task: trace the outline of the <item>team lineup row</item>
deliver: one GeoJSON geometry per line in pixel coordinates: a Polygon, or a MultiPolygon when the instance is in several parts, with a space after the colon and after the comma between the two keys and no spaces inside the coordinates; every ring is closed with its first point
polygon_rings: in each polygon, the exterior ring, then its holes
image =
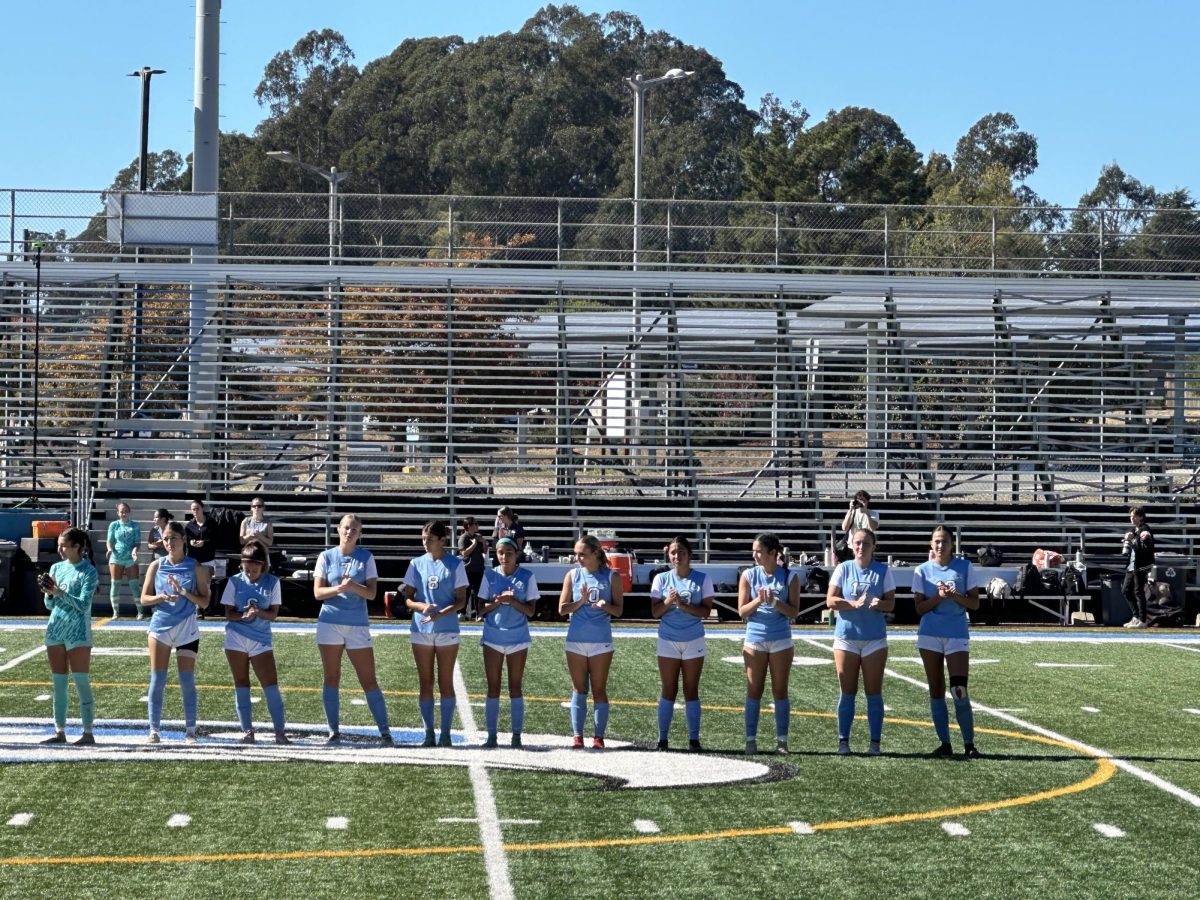
{"type": "MultiPolygon", "coordinates": [[[[343,656],[348,656],[384,745],[393,745],[386,702],[377,680],[367,604],[377,596],[377,569],[371,552],[360,545],[362,520],[347,514],[338,524],[338,544],[320,553],[314,574],[314,597],[321,605],[315,636],[323,668],[322,700],[331,744],[340,741],[340,683],[343,656]]],[[[851,532],[853,558],[839,564],[831,576],[826,603],[836,618],[833,650],[839,685],[837,753],[848,754],[860,681],[865,692],[870,754],[879,755],[884,719],[882,684],[888,649],[885,614],[895,607],[895,586],[889,565],[874,560],[875,536],[868,527],[851,532]]],[[[939,525],[930,536],[931,559],[914,568],[912,590],[920,622],[917,644],[927,675],[931,718],[940,742],[933,754],[951,756],[946,672],[966,755],[974,758],[973,715],[968,691],[969,641],[967,610],[978,608],[979,592],[968,560],[954,557],[950,530],[939,525]]],[[[412,618],[410,640],[418,675],[424,747],[450,746],[455,705],[454,671],[460,644],[459,614],[467,604],[468,582],[464,561],[447,550],[448,532],[443,522],[431,521],[422,530],[423,555],[410,562],[401,589],[412,618]],[[435,728],[435,680],[441,729],[435,728]]],[[[761,702],[769,672],[774,705],[775,752],[786,753],[790,718],[789,681],[794,652],[791,627],[797,616],[805,568],[785,566],[778,537],[764,532],[752,541],[753,564],[738,580],[738,611],[746,625],[742,650],[746,674],[745,753],[757,754],[761,702]]],[[[161,532],[164,555],[148,565],[139,602],[151,612],[147,642],[150,667],[148,742],[158,744],[170,652],[175,651],[188,743],[196,742],[197,698],[195,671],[200,635],[196,613],[212,603],[210,569],[186,553],[184,527],[171,520],[161,532]]],[[[596,537],[582,536],[574,545],[575,566],[564,577],[557,608],[569,617],[565,658],[571,683],[570,716],[574,747],[583,748],[589,692],[592,698],[593,748],[604,748],[609,709],[608,678],[614,652],[612,621],[623,613],[623,586],[596,537]]],[[[677,694],[682,682],[690,750],[701,750],[700,680],[707,651],[704,627],[715,597],[711,578],[692,566],[691,542],[680,536],[669,545],[670,568],[654,577],[651,612],[659,622],[657,655],[662,685],[658,706],[658,748],[667,749],[677,694]]],[[[255,743],[250,691],[251,668],[262,687],[277,743],[287,744],[285,705],[278,685],[271,626],[282,605],[279,580],[269,572],[266,546],[252,539],[243,545],[239,571],[228,580],[219,602],[226,617],[224,648],[234,683],[235,707],[245,743],[255,743]]],[[[497,747],[502,682],[507,672],[511,745],[521,747],[524,720],[523,675],[531,640],[529,622],[541,594],[534,573],[518,564],[518,545],[508,536],[496,542],[497,567],[485,571],[478,587],[487,693],[485,705],[486,747],[497,747]]],[[[55,734],[44,743],[65,743],[68,679],[75,679],[84,733],[75,744],[93,744],[94,703],[89,678],[92,600],[98,581],[87,533],[74,527],[58,537],[59,562],[39,581],[50,616],[44,641],[52,674],[55,734]]]]}

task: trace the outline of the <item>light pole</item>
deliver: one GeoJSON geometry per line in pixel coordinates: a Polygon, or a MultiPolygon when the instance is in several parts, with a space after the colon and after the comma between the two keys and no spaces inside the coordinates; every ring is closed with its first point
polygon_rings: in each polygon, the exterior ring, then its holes
{"type": "MultiPolygon", "coordinates": [[[[641,246],[641,176],[644,123],[645,93],[658,85],[687,78],[696,73],[672,67],[660,77],[645,79],[640,73],[624,81],[632,92],[634,101],[634,125],[633,146],[634,160],[632,262],[633,270],[638,271],[641,246]]],[[[641,298],[636,288],[632,295],[632,331],[633,343],[630,355],[630,399],[629,408],[631,413],[628,432],[633,444],[640,443],[641,428],[640,417],[641,382],[640,345],[642,317],[641,298]]]]}
{"type": "Polygon", "coordinates": [[[292,164],[323,178],[329,183],[328,236],[328,257],[329,265],[333,265],[336,257],[340,257],[340,226],[338,212],[338,188],[340,183],[351,175],[346,172],[339,172],[336,167],[331,166],[328,171],[314,165],[302,161],[289,151],[268,151],[266,155],[279,161],[292,164]]]}
{"type": "MultiPolygon", "coordinates": [[[[127,77],[139,77],[141,81],[141,118],[138,187],[139,192],[146,192],[148,183],[148,138],[151,80],[154,75],[165,74],[165,70],[155,69],[145,65],[142,69],[129,73],[127,77]]],[[[131,351],[130,393],[131,419],[139,416],[139,402],[138,393],[141,381],[142,307],[143,299],[139,282],[134,288],[131,351]]],[[[140,262],[140,249],[135,249],[134,262],[140,262]]]]}
{"type": "MultiPolygon", "coordinates": [[[[330,475],[326,477],[327,493],[330,489],[330,478],[340,487],[340,470],[336,399],[338,388],[338,372],[340,345],[339,333],[340,317],[334,295],[334,285],[331,281],[326,290],[328,309],[328,342],[329,364],[327,383],[327,428],[329,469],[330,475]]],[[[288,151],[268,151],[266,156],[283,162],[293,164],[325,179],[329,186],[328,232],[328,265],[333,266],[336,259],[341,257],[340,236],[340,218],[338,214],[338,185],[352,174],[340,172],[332,165],[327,172],[321,168],[304,162],[288,151]]]]}

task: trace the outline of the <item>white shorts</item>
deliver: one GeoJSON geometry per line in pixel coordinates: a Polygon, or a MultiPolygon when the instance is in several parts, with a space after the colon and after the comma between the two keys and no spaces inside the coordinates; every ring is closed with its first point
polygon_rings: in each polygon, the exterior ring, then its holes
{"type": "Polygon", "coordinates": [[[566,641],[565,648],[567,653],[588,657],[598,656],[614,652],[614,645],[610,642],[605,643],[589,642],[566,641]]]}
{"type": "Polygon", "coordinates": [[[760,653],[772,654],[794,649],[794,641],[790,638],[785,639],[751,641],[745,641],[743,645],[743,649],[760,653]]]}
{"type": "Polygon", "coordinates": [[[458,645],[462,639],[459,632],[437,632],[428,634],[414,632],[410,634],[411,645],[416,646],[426,646],[441,647],[458,645]]]}
{"type": "Polygon", "coordinates": [[[707,656],[706,640],[702,637],[686,641],[672,641],[659,637],[657,641],[657,656],[670,659],[685,660],[703,658],[707,656]]]}
{"type": "Polygon", "coordinates": [[[368,626],[334,624],[317,621],[316,641],[317,645],[344,645],[347,650],[354,650],[372,648],[373,644],[372,637],[368,626]]]}
{"type": "Polygon", "coordinates": [[[481,645],[506,656],[515,654],[526,651],[531,647],[531,642],[528,641],[520,643],[503,645],[484,641],[481,645]]]}
{"type": "Polygon", "coordinates": [[[238,632],[226,629],[223,649],[247,654],[250,658],[266,653],[274,652],[272,644],[252,639],[238,632]]]}
{"type": "Polygon", "coordinates": [[[152,631],[148,632],[150,638],[157,642],[173,648],[179,648],[198,641],[201,636],[196,618],[194,614],[182,622],[165,631],[152,631]]]}
{"type": "Polygon", "coordinates": [[[834,638],[833,649],[847,652],[864,658],[889,647],[886,637],[880,639],[864,640],[834,638]]]}
{"type": "Polygon", "coordinates": [[[927,635],[918,635],[916,643],[917,650],[927,650],[938,653],[944,656],[969,652],[969,638],[940,637],[927,635]]]}

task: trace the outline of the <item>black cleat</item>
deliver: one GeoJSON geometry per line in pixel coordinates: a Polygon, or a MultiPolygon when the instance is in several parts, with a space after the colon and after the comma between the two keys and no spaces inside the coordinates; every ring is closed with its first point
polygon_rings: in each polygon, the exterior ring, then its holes
{"type": "Polygon", "coordinates": [[[978,759],[982,758],[982,754],[978,751],[973,743],[965,745],[963,753],[964,757],[968,759],[978,759]]]}
{"type": "Polygon", "coordinates": [[[941,757],[948,758],[953,756],[953,751],[952,746],[948,743],[941,743],[935,750],[930,753],[931,757],[939,758],[941,757]]]}
{"type": "Polygon", "coordinates": [[[669,744],[667,739],[658,740],[656,749],[659,751],[667,751],[669,748],[669,744]]]}

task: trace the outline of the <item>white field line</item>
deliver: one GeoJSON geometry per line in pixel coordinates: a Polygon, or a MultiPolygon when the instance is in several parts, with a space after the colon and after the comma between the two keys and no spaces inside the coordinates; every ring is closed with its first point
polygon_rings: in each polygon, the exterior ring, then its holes
{"type": "MultiPolygon", "coordinates": [[[[992,708],[971,700],[975,710],[987,713],[1011,724],[1048,738],[1065,743],[1094,757],[1105,759],[1118,768],[1151,785],[1182,800],[1195,808],[1200,809],[1200,797],[1144,769],[1117,757],[1105,750],[1097,748],[1016,717],[997,708],[992,708]]],[[[925,681],[912,678],[886,667],[885,674],[927,691],[929,687],[925,681]]]]}
{"type": "Polygon", "coordinates": [[[325,823],[325,828],[329,830],[347,830],[350,819],[340,816],[331,816],[326,818],[325,823]]]}
{"type": "Polygon", "coordinates": [[[17,813],[7,820],[7,825],[14,827],[22,827],[27,826],[32,820],[35,814],[27,812],[22,813],[17,813]]]}
{"type": "MultiPolygon", "coordinates": [[[[489,893],[492,900],[513,900],[514,896],[496,802],[486,766],[473,762],[468,767],[473,793],[489,886],[489,893]]],[[[467,740],[473,744],[480,740],[461,668],[456,661],[453,675],[458,711],[467,740]]]]}
{"type": "Polygon", "coordinates": [[[1122,829],[1112,825],[1104,823],[1094,823],[1093,827],[1098,833],[1107,838],[1121,838],[1127,835],[1122,829]]]}
{"type": "Polygon", "coordinates": [[[192,817],[187,814],[174,814],[167,821],[167,827],[172,828],[181,828],[186,827],[192,822],[192,817]]]}
{"type": "Polygon", "coordinates": [[[953,837],[964,837],[970,835],[970,830],[961,824],[956,822],[944,822],[941,827],[946,834],[953,837]]]}
{"type": "Polygon", "coordinates": [[[795,821],[787,823],[794,833],[798,835],[810,835],[814,834],[814,830],[810,823],[798,821],[795,821]]]}
{"type": "Polygon", "coordinates": [[[44,652],[46,647],[42,645],[16,657],[3,664],[0,664],[0,672],[6,671],[44,652]]]}
{"type": "Polygon", "coordinates": [[[633,820],[633,827],[635,831],[645,834],[655,834],[661,831],[658,825],[653,820],[638,819],[633,820]]]}
{"type": "Polygon", "coordinates": [[[1168,642],[1165,646],[1187,651],[1200,653],[1200,647],[1194,647],[1178,643],[1168,642]]]}

